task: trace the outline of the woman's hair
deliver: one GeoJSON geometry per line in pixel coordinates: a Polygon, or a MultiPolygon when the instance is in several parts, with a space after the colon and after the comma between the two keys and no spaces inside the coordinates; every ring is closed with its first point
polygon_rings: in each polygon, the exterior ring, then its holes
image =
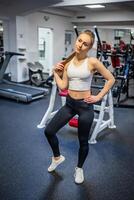
{"type": "Polygon", "coordinates": [[[95,40],[95,34],[90,30],[85,30],[83,31],[79,34],[83,34],[83,33],[88,35],[89,37],[90,35],[91,41],[91,47],[90,45],[91,49],[93,45],[95,40]]]}

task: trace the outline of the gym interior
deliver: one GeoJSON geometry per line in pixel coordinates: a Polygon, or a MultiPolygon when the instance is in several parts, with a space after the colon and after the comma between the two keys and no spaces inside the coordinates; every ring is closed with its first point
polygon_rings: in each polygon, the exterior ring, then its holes
{"type": "MultiPolygon", "coordinates": [[[[96,200],[134,200],[134,136],[133,134],[134,122],[133,116],[134,112],[134,8],[134,1],[126,0],[95,0],[88,0],[84,1],[80,0],[51,0],[47,1],[39,0],[21,0],[13,1],[5,0],[0,2],[0,161],[0,200],[96,200]],[[86,172],[84,184],[78,185],[74,184],[73,174],[77,159],[78,144],[77,133],[77,118],[73,119],[58,132],[58,136],[62,152],[67,160],[52,173],[48,173],[47,168],[50,164],[51,154],[50,148],[44,134],[44,130],[47,123],[66,101],[66,94],[58,89],[51,75],[53,66],[56,63],[67,58],[73,51],[75,40],[80,32],[88,29],[92,30],[95,34],[95,42],[93,47],[89,53],[89,57],[96,57],[103,62],[104,66],[114,75],[116,81],[113,87],[100,104],[94,106],[95,119],[93,123],[91,139],[89,137],[89,154],[84,167],[86,172]]],[[[99,74],[95,74],[92,84],[92,90],[94,94],[99,91],[104,84],[104,80],[99,74]]]]}

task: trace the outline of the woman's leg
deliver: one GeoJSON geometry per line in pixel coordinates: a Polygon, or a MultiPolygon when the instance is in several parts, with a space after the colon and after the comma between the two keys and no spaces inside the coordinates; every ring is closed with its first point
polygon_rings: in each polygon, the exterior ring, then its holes
{"type": "Polygon", "coordinates": [[[56,135],[57,131],[65,125],[75,114],[73,110],[67,105],[66,105],[62,107],[56,114],[52,119],[45,129],[45,134],[50,145],[52,149],[54,157],[58,157],[60,156],[59,143],[58,139],[56,135]]]}
{"type": "Polygon", "coordinates": [[[78,137],[80,146],[78,156],[78,163],[77,167],[82,168],[83,165],[85,160],[86,160],[86,158],[88,154],[89,149],[89,145],[88,143],[90,131],[94,117],[93,105],[87,105],[85,104],[87,103],[83,103],[86,105],[82,110],[82,107],[79,111],[78,126],[78,137]],[[87,108],[85,107],[87,106],[87,108]]]}

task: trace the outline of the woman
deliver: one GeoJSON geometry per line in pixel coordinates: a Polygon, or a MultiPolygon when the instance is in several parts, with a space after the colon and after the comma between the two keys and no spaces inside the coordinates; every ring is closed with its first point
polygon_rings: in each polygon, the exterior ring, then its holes
{"type": "Polygon", "coordinates": [[[53,70],[54,76],[56,82],[58,87],[62,90],[64,89],[68,89],[68,95],[66,100],[66,104],[59,110],[47,126],[45,130],[45,134],[52,149],[53,153],[52,162],[48,169],[49,173],[50,172],[54,171],[58,165],[62,163],[66,158],[60,154],[59,145],[58,139],[56,135],[57,131],[67,123],[73,116],[78,115],[78,132],[79,146],[80,144],[78,155],[78,161],[77,165],[75,169],[75,183],[79,184],[84,181],[84,174],[82,168],[88,154],[89,147],[88,142],[90,130],[94,117],[93,104],[101,100],[114,84],[115,80],[113,76],[98,59],[91,57],[87,56],[88,51],[92,48],[94,41],[94,34],[88,30],[81,33],[78,37],[75,44],[75,54],[72,60],[65,65],[61,62],[56,65],[53,70]],[[97,71],[107,80],[102,90],[95,96],[91,94],[91,83],[93,74],[97,71]],[[59,72],[63,73],[62,79],[61,77],[59,72]]]}

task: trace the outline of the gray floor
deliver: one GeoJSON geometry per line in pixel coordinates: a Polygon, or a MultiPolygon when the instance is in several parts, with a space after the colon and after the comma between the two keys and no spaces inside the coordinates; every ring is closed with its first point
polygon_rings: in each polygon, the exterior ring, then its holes
{"type": "Polygon", "coordinates": [[[98,138],[98,143],[94,145],[90,145],[90,152],[88,157],[84,166],[85,176],[85,182],[81,185],[75,185],[73,175],[77,160],[78,143],[77,136],[77,129],[71,128],[67,126],[60,130],[58,135],[61,146],[61,152],[66,157],[66,161],[54,173],[50,174],[47,172],[47,168],[50,162],[51,154],[50,148],[44,136],[43,129],[37,129],[36,127],[47,108],[49,100],[49,95],[43,99],[27,104],[19,103],[5,99],[0,99],[0,179],[0,200],[80,200],[134,200],[134,136],[133,132],[134,126],[134,122],[133,117],[134,113],[134,109],[119,108],[115,108],[115,122],[117,127],[116,130],[107,129],[100,134],[98,138]]]}

